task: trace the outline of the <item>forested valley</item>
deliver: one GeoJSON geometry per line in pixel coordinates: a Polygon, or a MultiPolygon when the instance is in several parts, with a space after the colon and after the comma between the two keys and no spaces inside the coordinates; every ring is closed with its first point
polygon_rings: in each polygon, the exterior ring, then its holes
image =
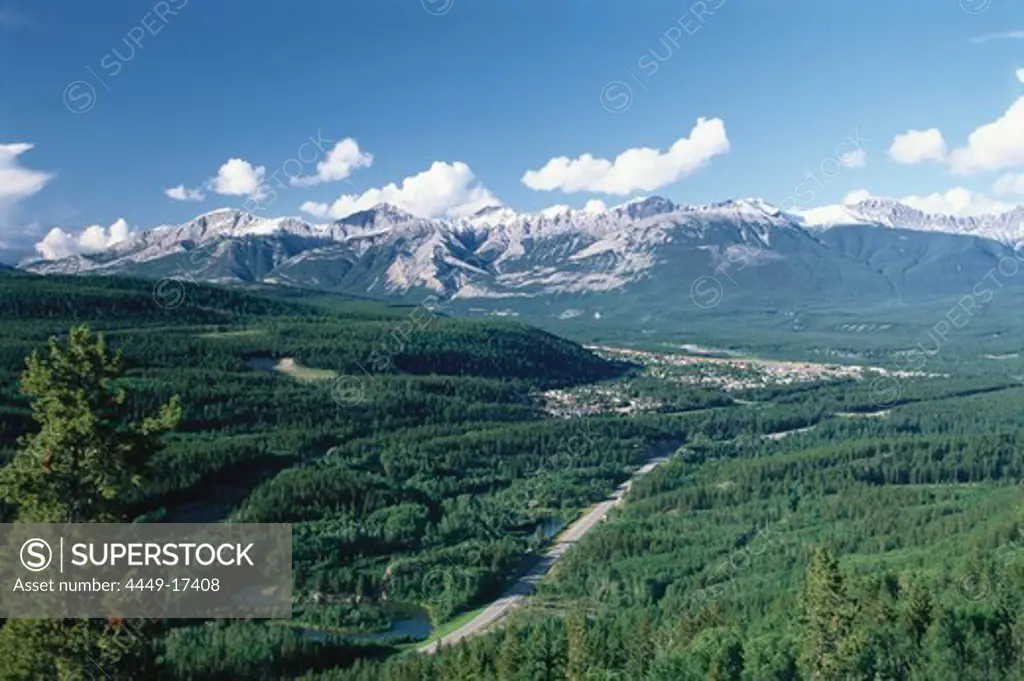
{"type": "MultiPolygon", "coordinates": [[[[621,382],[643,367],[609,360],[550,334],[513,322],[458,320],[353,299],[188,285],[182,305],[167,310],[154,302],[152,283],[127,279],[39,277],[4,272],[0,276],[0,457],[11,462],[37,427],[21,381],[26,357],[82,323],[122,357],[116,385],[127,394],[122,416],[135,424],[180,400],[180,413],[120,506],[136,522],[277,522],[293,524],[295,601],[290,621],[163,621],[139,625],[141,649],[106,661],[109,678],[364,680],[368,679],[1024,679],[1024,630],[1018,620],[1024,588],[1021,493],[1024,387],[1001,372],[968,364],[942,377],[906,381],[894,401],[881,410],[862,380],[778,386],[734,392],[636,381],[636,392],[664,399],[654,412],[556,418],[545,413],[540,395],[548,389],[621,382]],[[655,451],[673,451],[673,458],[633,486],[624,505],[579,543],[504,626],[433,655],[417,654],[414,635],[394,626],[415,611],[439,631],[498,595],[510,577],[579,511],[606,497],[655,451]]],[[[55,678],[54,641],[18,619],[0,627],[0,678],[55,678]]],[[[92,650],[60,652],[65,665],[77,655],[98,659],[109,627],[99,626],[92,650]]],[[[24,511],[9,493],[2,521],[15,522],[24,511]]]]}

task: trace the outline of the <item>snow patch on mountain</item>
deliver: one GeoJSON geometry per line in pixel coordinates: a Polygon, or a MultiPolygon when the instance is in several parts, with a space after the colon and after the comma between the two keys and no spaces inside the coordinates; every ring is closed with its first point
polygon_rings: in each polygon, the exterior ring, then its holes
{"type": "Polygon", "coordinates": [[[825,229],[845,225],[868,225],[899,229],[934,232],[982,237],[1011,245],[1024,241],[1024,207],[1018,207],[1006,212],[969,217],[963,217],[943,214],[927,213],[892,199],[872,198],[848,205],[836,205],[803,211],[797,214],[801,225],[810,228],[825,229]]]}
{"type": "Polygon", "coordinates": [[[794,218],[807,228],[828,228],[840,225],[871,224],[867,219],[857,214],[845,205],[832,205],[800,211],[794,213],[794,218]]]}
{"type": "Polygon", "coordinates": [[[122,272],[175,276],[179,257],[191,262],[198,253],[204,266],[185,265],[189,275],[204,281],[258,281],[392,295],[423,289],[464,298],[532,297],[552,293],[592,293],[619,290],[652,277],[681,278],[682,285],[705,273],[706,265],[734,268],[751,264],[771,268],[788,256],[818,264],[822,256],[819,232],[840,226],[855,225],[953,233],[1017,244],[1024,236],[1024,208],[998,215],[969,218],[927,214],[895,201],[873,198],[849,205],[829,206],[789,214],[758,198],[745,198],[700,205],[680,206],[660,197],[639,197],[611,207],[576,209],[556,206],[533,213],[519,213],[506,206],[489,206],[464,219],[425,219],[386,203],[325,224],[312,224],[293,217],[268,218],[233,209],[214,210],[180,225],[165,225],[134,235],[104,251],[57,261],[36,261],[22,266],[39,273],[122,272]]]}

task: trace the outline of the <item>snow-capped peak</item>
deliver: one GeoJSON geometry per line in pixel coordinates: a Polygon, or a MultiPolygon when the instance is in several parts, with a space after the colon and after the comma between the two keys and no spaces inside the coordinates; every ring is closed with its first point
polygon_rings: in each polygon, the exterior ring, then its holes
{"type": "Polygon", "coordinates": [[[545,208],[538,212],[538,215],[548,218],[553,218],[570,213],[572,209],[568,206],[559,204],[560,205],[555,205],[545,208]]]}
{"type": "Polygon", "coordinates": [[[798,222],[794,218],[768,202],[758,198],[735,199],[708,204],[688,207],[683,209],[695,215],[701,220],[713,220],[717,222],[730,222],[738,224],[752,224],[761,225],[763,233],[764,228],[772,229],[781,227],[785,228],[798,226],[798,222]]]}
{"type": "MultiPolygon", "coordinates": [[[[208,212],[180,225],[168,225],[137,233],[107,249],[83,258],[29,265],[35,271],[137,271],[140,264],[185,254],[202,245],[217,253],[258,253],[283,268],[280,281],[305,281],[295,273],[318,262],[358,260],[368,253],[380,253],[388,268],[378,274],[374,285],[406,290],[415,286],[448,287],[485,258],[497,274],[508,272],[514,282],[516,263],[532,260],[539,269],[513,287],[540,280],[560,290],[602,290],[621,286],[654,266],[668,244],[700,244],[711,247],[756,248],[767,253],[777,242],[776,235],[785,234],[799,240],[803,228],[827,229],[848,224],[972,235],[1014,244],[1024,238],[1024,207],[999,215],[967,218],[924,213],[898,201],[874,198],[847,205],[829,206],[789,214],[759,198],[734,199],[702,205],[677,205],[662,197],[639,197],[610,208],[574,210],[559,205],[532,213],[520,213],[504,205],[491,205],[463,219],[430,219],[418,217],[394,205],[383,203],[325,225],[315,225],[293,217],[270,218],[228,208],[208,212]],[[455,269],[456,280],[445,277],[455,269]],[[559,270],[570,262],[569,271],[559,270]]],[[[366,265],[371,270],[379,264],[371,258],[366,265]]]]}
{"type": "Polygon", "coordinates": [[[735,206],[741,210],[762,213],[773,217],[781,214],[780,209],[760,198],[753,197],[741,199],[731,202],[735,206]]]}
{"type": "Polygon", "coordinates": [[[802,210],[796,210],[791,213],[798,223],[807,228],[827,228],[839,225],[869,224],[866,220],[851,209],[849,205],[837,204],[802,210]]]}
{"type": "Polygon", "coordinates": [[[608,212],[634,219],[641,219],[660,214],[672,212],[680,208],[664,197],[654,197],[639,197],[613,207],[608,212]]]}
{"type": "Polygon", "coordinates": [[[824,229],[846,225],[871,225],[897,229],[904,229],[976,236],[1011,244],[1019,242],[1024,236],[1024,207],[1017,207],[1005,212],[971,216],[961,216],[926,212],[890,198],[870,198],[852,204],[834,205],[796,212],[801,224],[806,227],[824,229]]]}
{"type": "Polygon", "coordinates": [[[390,203],[380,203],[369,209],[358,211],[338,220],[335,224],[358,227],[381,226],[388,226],[415,221],[420,219],[408,212],[390,203]]]}
{"type": "Polygon", "coordinates": [[[516,220],[520,217],[519,213],[507,206],[501,205],[492,205],[480,209],[466,220],[471,226],[484,227],[510,223],[516,220]]]}
{"type": "Polygon", "coordinates": [[[473,218],[482,217],[489,215],[493,215],[501,213],[504,211],[512,211],[508,207],[498,204],[486,206],[478,210],[469,217],[473,218]]]}

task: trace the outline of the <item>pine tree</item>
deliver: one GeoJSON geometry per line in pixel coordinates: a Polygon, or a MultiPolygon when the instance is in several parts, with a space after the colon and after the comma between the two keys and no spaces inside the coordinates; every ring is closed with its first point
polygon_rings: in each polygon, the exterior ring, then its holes
{"type": "Polygon", "coordinates": [[[707,675],[707,681],[740,681],[744,670],[743,646],[741,637],[735,631],[718,629],[715,635],[716,641],[709,660],[707,675]]]}
{"type": "MultiPolygon", "coordinates": [[[[156,417],[143,420],[140,424],[130,422],[126,393],[115,384],[120,374],[120,356],[109,354],[102,336],[93,342],[87,326],[71,328],[66,346],[51,338],[47,357],[31,354],[22,378],[22,392],[30,398],[33,419],[39,424],[40,431],[22,438],[20,451],[0,473],[0,487],[4,487],[6,500],[16,507],[18,523],[88,522],[116,522],[126,520],[125,496],[139,483],[147,461],[158,450],[160,435],[176,426],[181,412],[177,397],[162,407],[156,417]]],[[[0,630],[0,655],[5,679],[92,678],[102,673],[108,679],[144,678],[149,660],[136,624],[98,619],[52,619],[48,620],[8,620],[0,630]]]]}
{"type": "Polygon", "coordinates": [[[51,337],[46,359],[33,352],[22,377],[22,392],[31,399],[32,417],[40,426],[39,432],[21,438],[21,450],[0,474],[7,500],[16,506],[19,522],[119,522],[125,520],[125,497],[139,483],[147,461],[159,448],[159,436],[175,427],[182,411],[177,397],[161,408],[157,416],[144,419],[141,424],[131,424],[126,392],[115,383],[120,374],[120,355],[109,355],[103,336],[92,342],[88,326],[77,326],[70,331],[66,347],[51,337]]]}
{"type": "Polygon", "coordinates": [[[1017,622],[1017,614],[1020,610],[1019,603],[1015,593],[1011,591],[1009,584],[1001,584],[995,596],[994,610],[990,616],[993,640],[997,653],[995,662],[1003,670],[1008,670],[1012,668],[1019,653],[1015,633],[1015,626],[1017,622]]]}
{"type": "Polygon", "coordinates": [[[589,669],[593,666],[591,657],[588,652],[587,633],[587,622],[585,612],[577,608],[568,617],[566,622],[568,643],[566,677],[567,681],[585,681],[589,669]]]}
{"type": "Polygon", "coordinates": [[[905,602],[902,613],[903,626],[911,635],[917,646],[921,645],[924,636],[932,621],[932,615],[933,599],[928,589],[915,579],[904,586],[905,602]]]}
{"type": "Polygon", "coordinates": [[[928,679],[960,678],[965,670],[963,663],[966,651],[966,638],[963,623],[955,611],[939,604],[934,610],[934,619],[926,634],[923,645],[925,655],[923,663],[924,670],[921,676],[928,679]]]}
{"type": "Polygon", "coordinates": [[[505,629],[504,636],[497,659],[497,673],[499,681],[512,681],[517,678],[517,673],[522,661],[522,648],[518,628],[514,623],[510,623],[505,629]]]}
{"type": "Polygon", "coordinates": [[[560,631],[553,626],[553,622],[542,623],[538,622],[530,627],[530,633],[527,639],[525,651],[525,660],[522,669],[525,673],[523,677],[535,681],[554,681],[564,678],[565,671],[563,658],[565,642],[564,637],[559,636],[560,631]]]}
{"type": "Polygon", "coordinates": [[[808,570],[804,601],[804,647],[802,659],[806,675],[812,679],[833,679],[842,678],[843,662],[839,648],[841,643],[850,631],[850,614],[837,559],[827,548],[818,548],[808,570]]]}
{"type": "Polygon", "coordinates": [[[641,679],[645,677],[652,663],[659,651],[655,650],[654,630],[649,615],[646,611],[642,611],[630,634],[628,646],[628,656],[626,662],[626,674],[628,678],[636,678],[641,679]]]}

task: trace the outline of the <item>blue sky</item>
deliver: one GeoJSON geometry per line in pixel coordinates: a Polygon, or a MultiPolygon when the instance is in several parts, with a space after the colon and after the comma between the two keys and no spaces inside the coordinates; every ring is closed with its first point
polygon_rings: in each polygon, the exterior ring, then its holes
{"type": "Polygon", "coordinates": [[[0,181],[0,250],[22,253],[56,224],[80,242],[84,228],[99,225],[84,241],[87,248],[122,231],[181,221],[220,206],[260,208],[264,213],[325,220],[382,198],[431,215],[459,214],[496,200],[526,212],[557,204],[580,207],[654,194],[691,204],[755,195],[796,210],[838,202],[853,192],[908,198],[926,208],[970,214],[1016,204],[1024,193],[1024,107],[1024,71],[1024,5],[1003,0],[816,1],[722,0],[470,0],[138,1],[0,0],[0,181]]]}

